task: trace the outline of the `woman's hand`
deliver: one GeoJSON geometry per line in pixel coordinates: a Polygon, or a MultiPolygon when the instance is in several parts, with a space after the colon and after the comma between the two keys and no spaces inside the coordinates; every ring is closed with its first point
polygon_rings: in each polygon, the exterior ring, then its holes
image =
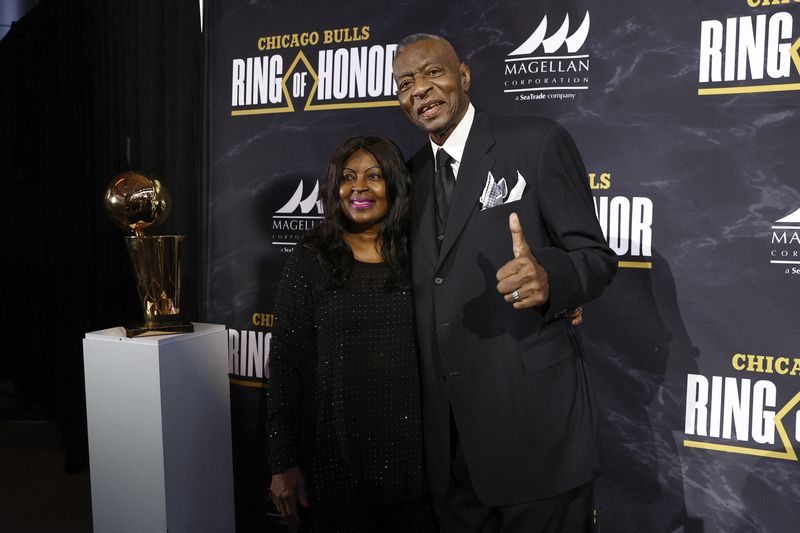
{"type": "Polygon", "coordinates": [[[298,512],[298,503],[304,507],[310,506],[305,490],[305,483],[304,478],[298,467],[292,467],[285,471],[272,476],[270,492],[278,510],[289,525],[296,528],[300,523],[298,512]]]}
{"type": "Polygon", "coordinates": [[[578,307],[567,312],[565,316],[572,319],[570,323],[574,326],[579,326],[583,321],[583,310],[581,306],[578,307]]]}

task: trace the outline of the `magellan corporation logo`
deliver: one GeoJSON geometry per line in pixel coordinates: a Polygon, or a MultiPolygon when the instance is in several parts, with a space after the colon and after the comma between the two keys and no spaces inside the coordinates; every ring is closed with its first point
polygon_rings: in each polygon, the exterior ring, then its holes
{"type": "Polygon", "coordinates": [[[772,226],[771,238],[770,263],[782,266],[785,274],[789,274],[800,275],[800,208],[789,215],[778,220],[772,226]]]}
{"type": "Polygon", "coordinates": [[[290,252],[297,243],[302,239],[303,235],[313,228],[323,217],[323,210],[322,201],[319,197],[319,182],[315,180],[313,190],[304,198],[303,181],[300,180],[297,187],[289,200],[275,212],[272,218],[272,245],[282,246],[281,251],[290,252]]]}
{"type": "Polygon", "coordinates": [[[568,13],[559,28],[548,36],[548,19],[546,14],[528,39],[509,54],[505,60],[504,75],[504,92],[514,94],[516,101],[526,101],[546,99],[574,99],[577,91],[589,89],[589,54],[579,53],[587,39],[590,27],[590,18],[588,10],[580,25],[570,35],[570,19],[568,13]]]}
{"type": "Polygon", "coordinates": [[[702,96],[710,95],[800,91],[800,25],[796,24],[794,13],[800,12],[798,3],[791,4],[786,0],[739,0],[740,5],[766,12],[750,13],[721,20],[712,19],[701,21],[699,60],[699,81],[698,94],[702,96]]]}
{"type": "Polygon", "coordinates": [[[259,56],[233,58],[231,74],[231,116],[294,112],[298,102],[302,111],[307,111],[397,106],[396,89],[392,72],[392,62],[397,44],[365,44],[372,38],[369,25],[289,34],[261,36],[253,40],[259,56]]]}

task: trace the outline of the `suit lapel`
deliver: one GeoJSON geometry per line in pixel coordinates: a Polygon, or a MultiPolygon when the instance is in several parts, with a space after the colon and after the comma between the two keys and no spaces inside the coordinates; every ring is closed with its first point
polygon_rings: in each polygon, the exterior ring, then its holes
{"type": "Polygon", "coordinates": [[[423,150],[414,157],[413,164],[414,183],[412,185],[413,207],[414,211],[411,218],[413,227],[412,231],[417,233],[416,237],[421,243],[427,257],[432,265],[436,265],[438,253],[435,238],[435,226],[433,202],[433,185],[434,163],[430,147],[426,144],[423,150]]]}
{"type": "MultiPolygon", "coordinates": [[[[466,143],[456,183],[450,203],[446,225],[445,237],[438,258],[437,267],[441,264],[451,250],[467,222],[482,192],[488,173],[494,165],[494,158],[488,152],[495,142],[492,134],[488,116],[477,111],[466,143]]],[[[433,237],[433,209],[429,209],[431,221],[430,234],[433,237]]],[[[433,165],[431,161],[429,172],[432,180],[433,165]]],[[[428,188],[432,189],[432,181],[428,188]]]]}

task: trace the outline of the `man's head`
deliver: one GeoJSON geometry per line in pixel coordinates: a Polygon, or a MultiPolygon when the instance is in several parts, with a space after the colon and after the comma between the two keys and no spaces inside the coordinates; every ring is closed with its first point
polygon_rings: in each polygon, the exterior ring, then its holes
{"type": "Polygon", "coordinates": [[[393,63],[394,76],[398,89],[398,96],[401,108],[411,122],[429,133],[432,140],[438,144],[442,144],[452,132],[468,109],[469,99],[467,92],[470,86],[471,76],[470,71],[466,64],[460,62],[454,49],[448,41],[438,36],[425,34],[416,34],[404,38],[399,44],[393,63]]]}

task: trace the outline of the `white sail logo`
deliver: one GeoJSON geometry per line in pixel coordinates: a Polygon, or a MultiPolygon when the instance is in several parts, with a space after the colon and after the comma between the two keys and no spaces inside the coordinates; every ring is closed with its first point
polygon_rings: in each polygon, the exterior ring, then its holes
{"type": "Polygon", "coordinates": [[[800,208],[785,217],[778,220],[775,222],[777,223],[796,224],[794,223],[800,224],[800,208]]]}
{"type": "Polygon", "coordinates": [[[539,25],[525,42],[512,52],[507,55],[512,56],[516,56],[532,54],[541,46],[545,54],[553,54],[566,44],[568,54],[573,54],[580,50],[587,38],[590,26],[590,16],[588,10],[579,28],[572,35],[568,36],[570,21],[567,13],[562,24],[558,30],[549,37],[545,38],[548,25],[547,16],[545,15],[539,25]]]}
{"type": "Polygon", "coordinates": [[[287,214],[295,212],[299,208],[303,214],[308,214],[316,205],[318,214],[323,212],[321,200],[318,200],[319,192],[319,183],[317,180],[313,189],[305,199],[302,199],[303,193],[303,183],[301,179],[297,188],[292,196],[286,204],[276,211],[276,213],[287,214]]]}

